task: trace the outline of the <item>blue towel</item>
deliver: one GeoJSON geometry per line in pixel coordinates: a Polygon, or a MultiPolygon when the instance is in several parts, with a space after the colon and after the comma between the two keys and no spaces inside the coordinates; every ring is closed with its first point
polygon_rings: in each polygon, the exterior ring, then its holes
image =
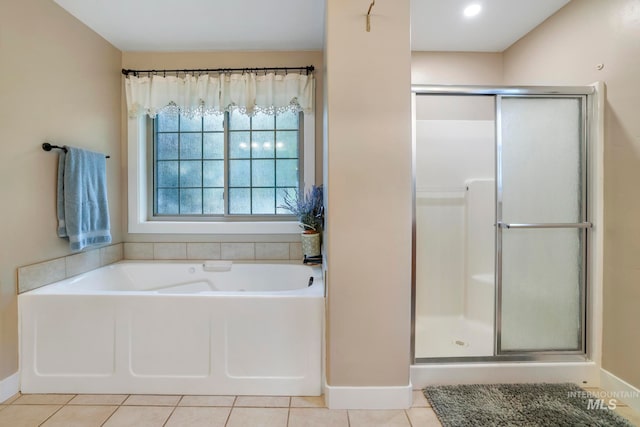
{"type": "Polygon", "coordinates": [[[65,166],[66,154],[64,150],[60,150],[59,153],[58,163],[57,186],[57,212],[58,226],[57,235],[60,237],[67,237],[65,222],[64,199],[64,170],[65,166]]]}
{"type": "Polygon", "coordinates": [[[68,238],[72,251],[78,251],[87,247],[107,244],[111,242],[110,226],[107,196],[106,173],[106,162],[104,154],[89,151],[66,146],[67,153],[61,152],[59,158],[57,211],[58,209],[58,236],[68,238]]]}

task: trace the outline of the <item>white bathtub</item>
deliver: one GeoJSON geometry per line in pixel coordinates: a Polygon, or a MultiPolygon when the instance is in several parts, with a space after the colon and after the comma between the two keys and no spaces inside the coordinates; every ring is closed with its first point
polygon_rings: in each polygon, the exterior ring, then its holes
{"type": "Polygon", "coordinates": [[[21,392],[26,393],[107,393],[265,395],[321,395],[321,348],[324,313],[324,286],[320,269],[301,265],[234,263],[228,271],[204,271],[203,263],[125,261],[105,267],[19,295],[21,392]]]}

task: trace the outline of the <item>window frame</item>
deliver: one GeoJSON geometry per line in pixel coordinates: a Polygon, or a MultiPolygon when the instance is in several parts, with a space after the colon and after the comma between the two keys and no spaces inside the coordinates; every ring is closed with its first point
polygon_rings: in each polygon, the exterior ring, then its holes
{"type": "MultiPolygon", "coordinates": [[[[203,234],[296,234],[300,232],[298,222],[294,217],[274,215],[231,215],[203,217],[199,216],[153,217],[153,154],[150,149],[149,139],[153,140],[153,120],[147,116],[128,118],[128,233],[203,234]]],[[[315,114],[311,113],[302,113],[302,122],[300,162],[302,166],[301,187],[307,187],[315,183],[315,114]]]]}

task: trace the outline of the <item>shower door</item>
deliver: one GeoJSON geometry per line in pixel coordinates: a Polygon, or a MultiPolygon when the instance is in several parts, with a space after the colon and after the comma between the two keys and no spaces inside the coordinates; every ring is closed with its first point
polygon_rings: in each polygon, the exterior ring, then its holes
{"type": "Polygon", "coordinates": [[[497,153],[496,244],[497,248],[496,267],[497,278],[496,315],[496,355],[530,355],[538,353],[585,353],[585,330],[586,244],[587,230],[590,226],[586,214],[586,97],[581,95],[515,95],[497,95],[496,103],[497,153]]]}

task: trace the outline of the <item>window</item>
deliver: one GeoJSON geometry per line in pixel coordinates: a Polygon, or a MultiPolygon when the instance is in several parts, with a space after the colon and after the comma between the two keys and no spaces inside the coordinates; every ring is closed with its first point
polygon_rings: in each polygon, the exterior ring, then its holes
{"type": "Polygon", "coordinates": [[[314,116],[288,110],[274,115],[260,113],[250,116],[235,111],[193,118],[166,111],[158,114],[155,119],[129,118],[129,164],[137,166],[129,169],[129,233],[203,233],[264,234],[299,233],[298,221],[285,209],[280,208],[285,193],[315,182],[314,135],[314,116]]]}
{"type": "Polygon", "coordinates": [[[169,112],[158,114],[154,122],[153,151],[154,155],[153,190],[154,197],[153,208],[154,216],[159,218],[181,216],[221,217],[228,216],[265,216],[292,215],[285,209],[279,208],[286,193],[298,189],[300,181],[300,113],[288,111],[273,115],[261,113],[249,116],[235,110],[230,113],[192,118],[169,112]]]}
{"type": "Polygon", "coordinates": [[[201,74],[199,70],[163,71],[162,75],[143,70],[127,70],[125,86],[128,120],[127,124],[128,228],[129,233],[293,234],[301,232],[294,217],[278,209],[278,202],[286,188],[309,187],[315,183],[315,135],[314,104],[315,84],[313,66],[290,69],[259,69],[266,72],[257,74],[255,69],[220,69],[201,74]],[[296,180],[292,180],[291,167],[296,161],[289,153],[279,153],[276,146],[270,153],[260,152],[250,144],[259,144],[262,131],[274,133],[273,145],[285,141],[276,140],[278,132],[298,133],[296,180]],[[297,130],[287,126],[279,128],[278,117],[257,115],[250,117],[238,115],[236,111],[285,112],[292,108],[299,110],[297,130]],[[184,117],[177,117],[172,129],[159,124],[157,133],[151,116],[172,111],[186,112],[184,117]],[[222,115],[223,129],[205,121],[211,119],[189,120],[190,113],[217,113],[222,115]],[[154,136],[165,143],[155,165],[154,136]],[[212,140],[220,140],[221,134],[223,155],[211,151],[212,140]],[[273,118],[273,128],[261,127],[261,119],[273,118]],[[250,136],[248,141],[233,140],[243,133],[250,136]],[[240,149],[240,142],[248,144],[244,153],[240,149]],[[165,168],[157,178],[154,170],[165,168]],[[168,77],[164,72],[177,74],[168,77]]]}

